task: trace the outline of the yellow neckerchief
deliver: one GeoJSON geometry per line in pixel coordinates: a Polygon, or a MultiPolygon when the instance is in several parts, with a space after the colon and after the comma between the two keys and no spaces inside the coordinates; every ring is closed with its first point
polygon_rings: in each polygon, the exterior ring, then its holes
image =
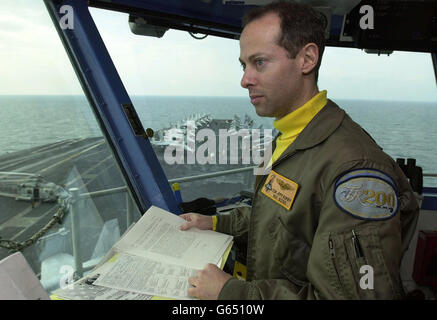
{"type": "Polygon", "coordinates": [[[327,104],[327,91],[324,90],[320,92],[310,100],[306,102],[303,106],[285,116],[280,119],[274,121],[273,125],[281,134],[276,141],[276,147],[272,156],[271,163],[275,162],[288,147],[298,136],[319,111],[327,104]]]}

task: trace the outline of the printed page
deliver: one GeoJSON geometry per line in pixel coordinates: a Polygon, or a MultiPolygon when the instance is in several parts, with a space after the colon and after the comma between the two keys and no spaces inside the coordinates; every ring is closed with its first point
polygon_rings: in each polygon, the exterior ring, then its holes
{"type": "Polygon", "coordinates": [[[115,260],[118,254],[114,254],[99,267],[97,267],[86,276],[71,284],[65,284],[65,286],[54,291],[50,297],[53,300],[148,300],[153,299],[151,295],[127,291],[101,286],[95,285],[96,279],[103,273],[107,272],[111,266],[111,261],[115,260]]]}
{"type": "Polygon", "coordinates": [[[115,246],[121,251],[163,262],[185,266],[188,266],[194,269],[203,269],[207,263],[218,264],[223,254],[228,247],[232,240],[232,236],[208,230],[200,230],[195,228],[185,231],[178,230],[180,226],[185,223],[185,220],[178,216],[157,207],[152,206],[132,228],[115,246]]]}
{"type": "Polygon", "coordinates": [[[76,283],[70,288],[65,288],[56,290],[53,294],[53,299],[72,300],[149,300],[153,297],[150,295],[144,294],[120,290],[96,285],[92,284],[87,284],[84,280],[76,283]]]}
{"type": "Polygon", "coordinates": [[[122,252],[106,263],[104,272],[101,272],[94,285],[103,286],[115,289],[134,292],[142,294],[179,299],[195,299],[187,295],[187,291],[190,286],[188,283],[188,278],[197,274],[198,270],[193,269],[177,265],[172,265],[142,257],[123,253],[122,252]]]}

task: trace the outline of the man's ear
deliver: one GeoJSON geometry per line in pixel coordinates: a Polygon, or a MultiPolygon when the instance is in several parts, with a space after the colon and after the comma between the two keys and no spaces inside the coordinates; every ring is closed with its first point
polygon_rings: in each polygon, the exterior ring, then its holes
{"type": "Polygon", "coordinates": [[[307,43],[301,50],[299,54],[301,55],[301,70],[304,75],[307,75],[311,73],[317,65],[319,58],[319,53],[318,46],[314,43],[307,43]]]}

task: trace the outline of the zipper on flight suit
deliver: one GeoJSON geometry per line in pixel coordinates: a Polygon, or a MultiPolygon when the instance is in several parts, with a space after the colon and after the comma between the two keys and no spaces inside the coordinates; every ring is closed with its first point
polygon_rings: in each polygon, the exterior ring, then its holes
{"type": "Polygon", "coordinates": [[[335,251],[333,242],[331,238],[329,238],[329,250],[331,258],[334,259],[335,257],[335,251]]]}
{"type": "MultiPolygon", "coordinates": [[[[271,170],[275,166],[280,162],[293,156],[297,153],[297,150],[293,150],[291,153],[286,155],[282,158],[281,157],[273,164],[272,165],[271,170]]],[[[261,179],[257,185],[255,186],[254,195],[255,195],[258,193],[260,189],[268,175],[265,175],[265,178],[261,179]]],[[[246,266],[250,265],[249,264],[249,253],[250,255],[252,249],[251,242],[252,241],[248,241],[247,253],[246,260],[246,266]]],[[[253,219],[249,219],[249,234],[253,234],[253,219]]],[[[246,280],[253,277],[252,271],[247,268],[246,273],[246,280]]],[[[254,196],[252,203],[252,209],[255,205],[256,199],[256,197],[254,196]]]]}
{"type": "Polygon", "coordinates": [[[339,274],[336,261],[335,249],[333,240],[332,239],[330,234],[329,236],[329,241],[328,239],[329,248],[329,252],[336,276],[340,286],[340,289],[343,290],[344,286],[339,274]]]}

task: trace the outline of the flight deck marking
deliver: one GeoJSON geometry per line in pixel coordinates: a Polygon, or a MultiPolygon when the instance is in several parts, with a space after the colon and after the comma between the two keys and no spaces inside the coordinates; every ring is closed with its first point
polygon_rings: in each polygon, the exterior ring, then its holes
{"type": "MultiPolygon", "coordinates": [[[[50,148],[54,149],[55,148],[59,148],[59,146],[63,147],[67,147],[73,143],[77,143],[86,139],[76,140],[72,141],[68,140],[55,143],[51,144],[49,146],[38,148],[40,147],[36,147],[36,149],[26,155],[22,156],[18,159],[14,158],[6,160],[0,162],[2,166],[0,170],[2,170],[9,167],[18,165],[23,162],[30,161],[36,157],[43,158],[45,153],[49,151],[55,151],[53,150],[49,150],[50,148]]],[[[68,152],[75,152],[78,148],[74,149],[68,152]]],[[[52,157],[44,159],[47,160],[51,160],[54,158],[52,157]]],[[[18,150],[17,153],[22,153],[23,150],[18,150]]],[[[21,168],[25,168],[29,166],[24,166],[21,168]]]]}
{"type": "MultiPolygon", "coordinates": [[[[79,177],[76,178],[70,181],[65,185],[66,187],[66,188],[70,186],[74,183],[80,178],[84,177],[89,171],[93,170],[97,167],[101,165],[108,160],[112,158],[112,155],[109,156],[95,165],[91,167],[87,170],[80,174],[79,177]]],[[[87,186],[90,182],[94,180],[94,179],[89,181],[83,186],[87,186]]],[[[111,167],[109,167],[105,169],[107,170],[111,167]]],[[[114,164],[110,165],[113,166],[113,165],[114,164]]],[[[96,176],[98,176],[97,173],[96,176]]]]}
{"type": "Polygon", "coordinates": [[[105,141],[100,141],[102,142],[98,143],[95,145],[81,151],[76,154],[72,155],[71,156],[60,161],[46,168],[39,171],[37,171],[37,173],[41,173],[47,171],[47,170],[59,165],[63,163],[81,155],[81,154],[93,149],[105,143],[105,141]]]}
{"type": "Polygon", "coordinates": [[[24,227],[25,229],[22,230],[12,237],[11,236],[10,240],[14,240],[16,239],[25,232],[27,231],[36,224],[48,216],[52,216],[57,209],[57,207],[55,206],[44,212],[38,217],[24,217],[21,219],[26,219],[26,222],[30,223],[30,225],[26,226],[21,225],[20,227],[24,227]]]}
{"type": "Polygon", "coordinates": [[[17,228],[25,228],[19,232],[9,239],[14,241],[25,232],[27,231],[36,224],[48,216],[52,216],[55,211],[56,211],[57,207],[55,206],[51,207],[48,211],[42,212],[40,216],[36,217],[26,217],[31,211],[40,206],[40,204],[36,203],[34,208],[28,207],[18,214],[7,220],[0,225],[0,231],[8,227],[17,228]],[[18,219],[22,223],[15,223],[18,219]],[[23,225],[23,221],[25,222],[23,225]]]}
{"type": "MultiPolygon", "coordinates": [[[[17,214],[8,219],[1,224],[0,225],[0,231],[7,227],[23,227],[23,225],[18,221],[20,221],[28,214],[35,209],[30,205],[17,214]]],[[[35,208],[39,206],[41,204],[37,203],[36,202],[35,207],[35,208]]],[[[15,234],[14,238],[17,236],[15,234]]]]}
{"type": "MultiPolygon", "coordinates": [[[[37,166],[49,161],[51,161],[54,159],[63,157],[66,154],[71,154],[78,151],[78,150],[82,150],[78,153],[73,155],[66,159],[62,160],[58,163],[56,163],[50,167],[49,168],[50,168],[59,164],[78,155],[102,144],[106,142],[104,140],[95,145],[95,142],[94,142],[88,145],[79,147],[75,149],[60,155],[56,155],[51,157],[42,159],[41,161],[17,168],[14,169],[14,171],[25,171],[29,169],[37,166]],[[82,151],[83,148],[87,148],[88,146],[92,146],[87,149],[83,150],[82,151]]],[[[5,167],[0,167],[3,171],[5,169],[3,168],[11,167],[11,165],[9,165],[5,167]]],[[[42,170],[47,170],[48,168],[46,168],[42,170]]],[[[38,173],[37,171],[36,174],[38,173]]]]}

